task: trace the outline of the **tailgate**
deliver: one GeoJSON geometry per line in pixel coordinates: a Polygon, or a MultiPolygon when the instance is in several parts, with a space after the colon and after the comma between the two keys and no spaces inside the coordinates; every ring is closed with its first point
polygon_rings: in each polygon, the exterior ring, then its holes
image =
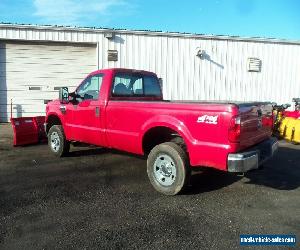
{"type": "Polygon", "coordinates": [[[272,134],[273,119],[272,112],[272,105],[269,103],[249,103],[245,104],[239,104],[239,113],[241,120],[241,127],[240,144],[241,148],[246,148],[254,145],[270,137],[272,134]]]}

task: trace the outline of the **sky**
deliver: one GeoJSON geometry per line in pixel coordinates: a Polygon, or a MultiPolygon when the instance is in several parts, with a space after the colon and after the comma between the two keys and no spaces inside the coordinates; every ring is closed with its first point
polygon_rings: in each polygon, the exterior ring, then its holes
{"type": "Polygon", "coordinates": [[[62,25],[68,26],[89,27],[100,27],[121,29],[144,30],[177,32],[181,32],[201,34],[226,35],[248,37],[264,37],[296,40],[300,40],[300,0],[185,0],[111,0],[33,0],[0,0],[0,22],[4,23],[62,25]]]}

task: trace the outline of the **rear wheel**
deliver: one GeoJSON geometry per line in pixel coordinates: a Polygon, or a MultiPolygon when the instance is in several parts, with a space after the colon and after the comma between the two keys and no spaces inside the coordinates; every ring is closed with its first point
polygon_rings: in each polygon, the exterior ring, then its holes
{"type": "Polygon", "coordinates": [[[167,142],[158,145],[153,148],[150,153],[148,157],[147,164],[147,172],[151,183],[156,190],[166,195],[175,195],[182,191],[186,185],[190,175],[189,167],[188,162],[188,158],[186,152],[178,145],[172,142],[167,142]]]}
{"type": "Polygon", "coordinates": [[[63,129],[61,125],[53,125],[50,129],[48,133],[48,144],[51,150],[56,156],[61,157],[65,156],[69,151],[70,147],[70,145],[69,141],[66,140],[65,135],[63,129]]]}

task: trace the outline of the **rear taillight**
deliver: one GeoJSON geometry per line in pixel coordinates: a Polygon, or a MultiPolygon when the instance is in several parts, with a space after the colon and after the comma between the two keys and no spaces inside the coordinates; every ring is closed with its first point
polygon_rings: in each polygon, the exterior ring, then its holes
{"type": "Polygon", "coordinates": [[[241,118],[240,116],[236,116],[232,118],[230,122],[228,136],[229,141],[232,142],[236,143],[240,141],[241,127],[241,118]]]}

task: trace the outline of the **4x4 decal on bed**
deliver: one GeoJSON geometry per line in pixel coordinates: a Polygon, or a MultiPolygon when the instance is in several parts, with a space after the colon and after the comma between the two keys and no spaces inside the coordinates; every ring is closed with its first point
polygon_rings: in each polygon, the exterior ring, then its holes
{"type": "Polygon", "coordinates": [[[218,124],[218,115],[214,116],[204,115],[203,116],[199,116],[197,120],[197,123],[201,123],[214,124],[218,124]]]}

